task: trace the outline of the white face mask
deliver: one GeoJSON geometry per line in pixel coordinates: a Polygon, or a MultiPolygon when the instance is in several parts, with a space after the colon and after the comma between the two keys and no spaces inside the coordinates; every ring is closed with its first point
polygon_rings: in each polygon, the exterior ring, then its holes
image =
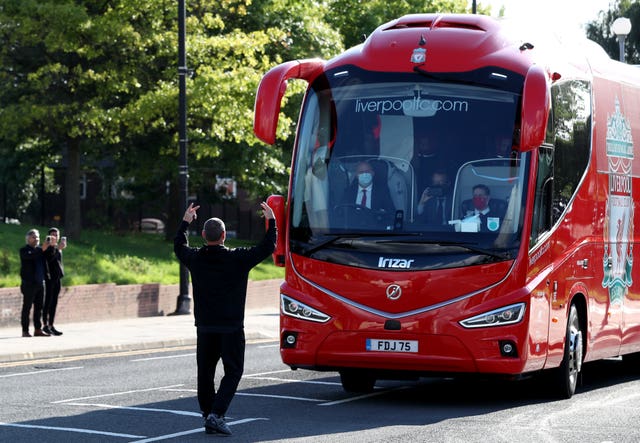
{"type": "Polygon", "coordinates": [[[358,182],[360,186],[365,187],[369,186],[372,182],[373,176],[372,174],[367,172],[363,172],[363,173],[358,174],[358,182]]]}

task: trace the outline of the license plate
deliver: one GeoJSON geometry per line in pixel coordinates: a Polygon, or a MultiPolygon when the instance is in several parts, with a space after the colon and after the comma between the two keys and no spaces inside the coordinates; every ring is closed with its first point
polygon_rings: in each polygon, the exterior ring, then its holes
{"type": "Polygon", "coordinates": [[[366,351],[387,352],[395,352],[418,353],[418,340],[394,340],[372,339],[366,339],[366,351]]]}

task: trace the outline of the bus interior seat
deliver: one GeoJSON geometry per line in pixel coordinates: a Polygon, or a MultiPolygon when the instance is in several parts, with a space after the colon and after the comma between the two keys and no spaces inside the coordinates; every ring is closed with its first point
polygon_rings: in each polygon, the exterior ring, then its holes
{"type": "Polygon", "coordinates": [[[403,115],[382,115],[381,119],[380,142],[380,159],[385,159],[387,166],[386,171],[387,182],[392,199],[397,210],[403,210],[405,220],[413,220],[412,208],[413,192],[413,173],[410,162],[413,155],[413,119],[403,115]]]}
{"type": "Polygon", "coordinates": [[[328,168],[329,184],[329,197],[330,203],[329,207],[333,207],[340,204],[343,199],[344,193],[350,184],[351,180],[348,171],[347,166],[342,159],[336,159],[329,162],[328,168]]]}
{"type": "Polygon", "coordinates": [[[403,172],[402,169],[396,166],[395,162],[388,159],[379,158],[371,161],[372,167],[374,168],[375,176],[382,178],[378,183],[384,184],[388,187],[389,193],[395,208],[402,211],[406,220],[408,218],[410,205],[410,190],[411,188],[409,184],[410,170],[403,172]]]}

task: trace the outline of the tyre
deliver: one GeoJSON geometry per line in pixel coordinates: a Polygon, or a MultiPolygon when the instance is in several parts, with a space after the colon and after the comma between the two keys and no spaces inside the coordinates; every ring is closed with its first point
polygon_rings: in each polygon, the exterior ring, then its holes
{"type": "Polygon", "coordinates": [[[351,369],[340,371],[341,384],[344,390],[348,392],[359,393],[365,393],[372,392],[376,381],[375,377],[374,377],[365,370],[358,370],[351,369]]]}
{"type": "Polygon", "coordinates": [[[627,354],[622,357],[622,360],[627,371],[632,374],[636,374],[640,373],[640,353],[636,352],[637,353],[627,354]]]}
{"type": "Polygon", "coordinates": [[[580,321],[578,311],[574,303],[571,306],[567,325],[563,359],[561,365],[555,371],[556,390],[558,397],[565,399],[571,398],[576,389],[580,375],[583,359],[583,332],[580,327],[580,321]]]}

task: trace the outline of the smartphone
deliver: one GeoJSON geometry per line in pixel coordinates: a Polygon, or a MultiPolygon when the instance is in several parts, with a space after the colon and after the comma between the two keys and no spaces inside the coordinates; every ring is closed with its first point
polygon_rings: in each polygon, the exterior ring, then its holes
{"type": "Polygon", "coordinates": [[[427,196],[434,197],[442,197],[443,195],[443,188],[440,186],[430,186],[432,187],[427,187],[426,190],[427,196]]]}

